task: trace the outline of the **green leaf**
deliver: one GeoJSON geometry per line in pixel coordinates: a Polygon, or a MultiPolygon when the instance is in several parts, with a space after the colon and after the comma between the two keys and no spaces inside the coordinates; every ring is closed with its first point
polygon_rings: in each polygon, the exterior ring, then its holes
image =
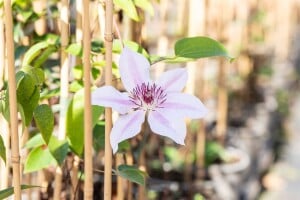
{"type": "Polygon", "coordinates": [[[180,40],[177,41],[175,45],[175,53],[176,57],[192,58],[196,59],[215,56],[222,56],[230,59],[234,59],[233,58],[229,56],[226,50],[223,46],[223,45],[216,41],[210,38],[206,37],[191,37],[189,38],[184,38],[180,40]]]}
{"type": "Polygon", "coordinates": [[[139,17],[135,6],[132,0],[113,0],[114,4],[119,7],[124,11],[127,16],[136,21],[139,21],[139,17]]]}
{"type": "Polygon", "coordinates": [[[51,90],[45,89],[42,91],[40,98],[42,100],[44,99],[48,99],[52,97],[58,96],[60,92],[60,88],[58,87],[56,88],[51,90]]]}
{"type": "Polygon", "coordinates": [[[77,65],[72,68],[73,74],[75,79],[82,79],[83,77],[83,65],[77,65]]]}
{"type": "Polygon", "coordinates": [[[71,84],[69,90],[70,88],[70,91],[75,93],[76,92],[83,88],[84,86],[83,85],[83,81],[81,80],[74,80],[71,84]]]}
{"type": "Polygon", "coordinates": [[[104,44],[102,40],[95,40],[91,42],[91,50],[92,52],[99,53],[103,52],[104,46],[104,44]]]}
{"type": "Polygon", "coordinates": [[[20,58],[21,56],[22,55],[27,51],[28,47],[29,46],[24,46],[20,45],[22,46],[17,46],[15,50],[15,55],[14,53],[15,57],[16,60],[20,58]]]}
{"type": "Polygon", "coordinates": [[[48,48],[48,43],[44,41],[40,42],[34,45],[25,53],[23,61],[22,66],[25,66],[30,65],[33,60],[41,53],[42,49],[46,48],[47,46],[48,48]]]}
{"type": "Polygon", "coordinates": [[[17,82],[17,99],[22,108],[22,112],[20,109],[21,114],[23,114],[23,119],[25,123],[23,123],[27,126],[28,126],[32,119],[33,113],[33,111],[38,104],[39,98],[39,90],[36,86],[35,84],[35,80],[28,74],[21,71],[20,71],[16,74],[17,82]]]}
{"type": "Polygon", "coordinates": [[[6,150],[2,136],[0,134],[0,157],[4,160],[2,161],[6,162],[6,150]]]}
{"type": "Polygon", "coordinates": [[[105,143],[105,122],[103,121],[101,121],[97,123],[93,129],[93,146],[96,152],[101,151],[99,150],[104,149],[105,143]]]}
{"type": "Polygon", "coordinates": [[[35,148],[46,144],[41,134],[36,134],[36,135],[30,138],[26,143],[24,147],[28,149],[35,148]]]}
{"type": "Polygon", "coordinates": [[[35,68],[28,66],[24,67],[23,66],[22,70],[32,77],[34,79],[35,83],[35,85],[42,85],[45,80],[45,76],[44,71],[40,68],[35,68]]]}
{"type": "Polygon", "coordinates": [[[193,61],[196,59],[188,58],[180,57],[172,56],[174,57],[167,56],[163,56],[151,55],[149,58],[151,65],[155,64],[155,63],[163,61],[169,63],[183,63],[191,61],[193,61]]]}
{"type": "MultiPolygon", "coordinates": [[[[125,46],[129,48],[134,51],[144,55],[147,59],[148,58],[150,57],[146,50],[140,45],[138,43],[131,41],[123,41],[125,46]]],[[[121,41],[116,39],[116,40],[113,41],[113,52],[116,53],[121,53],[122,49],[123,49],[121,41]]]]}
{"type": "Polygon", "coordinates": [[[206,165],[210,165],[211,164],[217,160],[221,159],[224,154],[225,154],[225,150],[223,146],[216,142],[211,141],[207,141],[205,144],[205,163],[206,165]]]}
{"type": "Polygon", "coordinates": [[[56,51],[57,51],[57,47],[54,45],[49,45],[51,46],[47,46],[49,47],[45,49],[40,55],[33,63],[33,67],[38,68],[39,66],[40,68],[42,64],[48,59],[50,55],[56,51]]]}
{"type": "Polygon", "coordinates": [[[51,109],[48,105],[44,104],[43,104],[36,107],[33,112],[34,119],[41,133],[44,140],[46,140],[45,141],[47,145],[49,141],[53,131],[54,125],[54,117],[53,113],[51,109]]]}
{"type": "Polygon", "coordinates": [[[150,1],[148,0],[134,0],[134,2],[136,6],[141,8],[142,9],[146,11],[152,16],[154,15],[154,10],[152,5],[150,1]]]}
{"type": "Polygon", "coordinates": [[[2,105],[2,112],[3,116],[6,120],[8,122],[10,121],[10,117],[9,104],[9,93],[8,88],[6,91],[5,89],[4,96],[4,103],[2,105]]]}
{"type": "Polygon", "coordinates": [[[58,163],[60,165],[62,164],[68,152],[69,148],[67,140],[59,140],[54,136],[52,136],[49,142],[48,146],[49,148],[51,153],[58,163]]]}
{"type": "MultiPolygon", "coordinates": [[[[14,188],[13,187],[9,187],[9,188],[4,189],[0,191],[0,199],[5,199],[12,195],[13,195],[14,191],[14,188]]],[[[27,185],[21,185],[21,190],[29,189],[32,188],[39,187],[41,186],[27,185]]]]}
{"type": "Polygon", "coordinates": [[[43,146],[40,146],[31,150],[31,151],[27,157],[24,168],[24,173],[34,172],[47,167],[51,165],[57,165],[57,163],[55,159],[50,152],[46,145],[41,145],[43,146]]]}
{"type": "Polygon", "coordinates": [[[121,142],[118,144],[118,152],[125,152],[131,149],[129,148],[131,147],[129,141],[127,140],[125,140],[121,142]]]}
{"type": "Polygon", "coordinates": [[[75,56],[81,57],[82,55],[82,45],[78,43],[74,43],[72,44],[71,44],[67,47],[65,51],[70,54],[74,55],[75,56]]]}
{"type": "Polygon", "coordinates": [[[117,169],[116,174],[126,179],[127,179],[132,182],[136,183],[140,185],[145,185],[145,178],[149,175],[143,171],[142,171],[137,168],[133,166],[125,165],[119,165],[118,167],[118,171],[117,169]]]}
{"type": "MultiPolygon", "coordinates": [[[[83,89],[82,89],[75,93],[75,94],[68,107],[66,122],[66,132],[69,139],[71,149],[78,155],[82,155],[83,150],[84,130],[84,93],[83,89]]],[[[93,105],[92,108],[92,126],[94,127],[100,115],[103,113],[104,109],[105,108],[101,107],[93,105]]]]}

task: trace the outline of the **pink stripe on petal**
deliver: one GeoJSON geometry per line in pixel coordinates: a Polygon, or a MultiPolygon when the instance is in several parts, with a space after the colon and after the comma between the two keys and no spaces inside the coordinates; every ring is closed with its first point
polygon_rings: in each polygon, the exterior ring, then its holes
{"type": "Polygon", "coordinates": [[[149,72],[150,64],[146,58],[143,55],[133,51],[126,47],[125,47],[122,52],[120,57],[119,64],[119,68],[122,82],[127,91],[129,91],[129,92],[138,85],[149,82],[150,81],[150,77],[149,72]]]}
{"type": "Polygon", "coordinates": [[[170,70],[165,72],[161,75],[157,81],[158,86],[159,85],[167,91],[172,92],[180,92],[184,87],[187,81],[188,76],[187,71],[186,69],[182,68],[177,68],[179,69],[170,70]]]}
{"type": "Polygon", "coordinates": [[[139,110],[125,115],[121,115],[117,121],[115,123],[112,129],[110,137],[110,141],[113,151],[113,153],[116,153],[118,148],[118,144],[123,141],[127,139],[131,138],[138,134],[141,130],[141,127],[145,119],[145,111],[139,110]]]}
{"type": "Polygon", "coordinates": [[[111,86],[106,86],[95,89],[92,93],[92,97],[91,99],[92,101],[92,105],[96,105],[108,107],[111,107],[118,112],[122,114],[124,114],[131,110],[133,106],[133,104],[130,100],[128,96],[121,93],[113,87],[111,86]]]}

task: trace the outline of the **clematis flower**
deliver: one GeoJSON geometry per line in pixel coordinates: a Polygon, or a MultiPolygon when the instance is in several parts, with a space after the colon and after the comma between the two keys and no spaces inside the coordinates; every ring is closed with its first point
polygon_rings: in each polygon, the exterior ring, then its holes
{"type": "Polygon", "coordinates": [[[110,107],[120,114],[112,129],[110,136],[110,142],[114,153],[116,153],[120,142],[133,137],[141,131],[141,127],[145,120],[148,120],[149,126],[153,133],[170,138],[177,143],[183,145],[186,134],[186,127],[184,119],[188,117],[193,119],[202,117],[206,114],[207,110],[197,97],[187,94],[181,93],[186,83],[188,77],[186,69],[182,68],[170,70],[163,73],[158,80],[154,81],[150,79],[150,64],[146,58],[142,55],[132,51],[129,48],[125,47],[120,55],[119,68],[121,80],[127,92],[120,92],[111,86],[104,86],[97,89],[92,93],[92,104],[101,106],[110,107]]]}

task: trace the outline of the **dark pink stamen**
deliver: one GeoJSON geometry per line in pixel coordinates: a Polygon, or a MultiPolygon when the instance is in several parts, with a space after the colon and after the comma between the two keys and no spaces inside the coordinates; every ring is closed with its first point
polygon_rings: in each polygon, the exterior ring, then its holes
{"type": "Polygon", "coordinates": [[[135,109],[154,110],[156,109],[154,108],[159,108],[163,107],[161,106],[166,100],[166,96],[167,96],[163,89],[155,84],[143,83],[142,84],[135,87],[130,94],[131,101],[138,107],[135,109]]]}

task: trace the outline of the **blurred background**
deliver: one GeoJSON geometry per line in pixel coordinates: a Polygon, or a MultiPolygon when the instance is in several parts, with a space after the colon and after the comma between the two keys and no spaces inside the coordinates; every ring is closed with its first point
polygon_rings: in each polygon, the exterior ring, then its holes
{"type": "MultiPolygon", "coordinates": [[[[116,156],[115,163],[135,164],[150,174],[145,188],[125,181],[120,185],[114,177],[113,199],[121,199],[202,200],[251,200],[258,199],[265,200],[300,199],[300,122],[300,105],[299,84],[300,62],[300,0],[295,0],[145,0],[141,7],[135,0],[135,10],[128,10],[116,3],[114,16],[116,27],[115,31],[116,43],[121,36],[125,42],[131,40],[139,44],[151,55],[167,56],[174,55],[174,43],[183,37],[206,36],[221,42],[235,60],[231,62],[223,58],[206,58],[191,62],[170,63],[166,62],[159,62],[151,66],[152,77],[158,77],[164,70],[176,67],[188,67],[189,79],[185,91],[197,95],[209,109],[209,114],[202,120],[188,121],[188,132],[185,146],[177,145],[170,140],[151,134],[140,149],[143,134],[129,141],[130,146],[124,147],[123,154],[116,156]]],[[[24,52],[31,46],[52,34],[60,35],[59,16],[65,11],[61,9],[62,2],[54,0],[15,0],[13,5],[14,17],[14,36],[16,48],[16,66],[20,66],[24,52]]],[[[58,111],[60,75],[60,54],[54,53],[43,66],[47,80],[42,89],[44,101],[51,105],[58,119],[58,111]]],[[[45,188],[31,190],[24,194],[24,199],[51,199],[53,194],[55,169],[51,166],[40,171],[24,175],[23,183],[41,185],[45,188]]],[[[104,21],[104,1],[90,1],[90,23],[92,39],[103,49],[104,21]]],[[[77,7],[79,1],[71,0],[67,2],[69,7],[69,44],[74,43],[81,33],[77,31],[79,21],[77,7]]],[[[76,57],[69,54],[70,80],[70,97],[82,86],[82,77],[78,79],[73,69],[76,63],[76,57]]],[[[97,140],[95,146],[94,169],[103,169],[103,142],[97,140]]],[[[0,189],[6,188],[10,183],[10,167],[0,161],[1,178],[0,189]]],[[[101,199],[103,195],[103,174],[95,172],[94,199],[101,199]]],[[[70,170],[66,169],[64,173],[64,189],[61,195],[61,199],[71,199],[71,192],[67,188],[70,183],[70,170]]],[[[3,53],[1,55],[0,76],[0,88],[4,88],[6,79],[3,53]]],[[[102,66],[94,66],[98,72],[93,83],[98,86],[102,84],[102,66]]],[[[35,134],[30,128],[28,133],[22,135],[22,146],[35,134]]],[[[0,125],[3,136],[7,135],[7,125],[1,117],[0,125]]],[[[0,21],[0,43],[4,42],[3,29],[3,17],[0,21]]],[[[82,183],[79,179],[78,200],[82,197],[82,183]]],[[[94,59],[103,60],[103,52],[99,51],[94,59]]],[[[22,147],[22,157],[26,157],[28,150],[22,147]]],[[[118,73],[115,71],[115,84],[119,85],[118,73]]],[[[74,161],[75,156],[71,151],[67,157],[74,161]]],[[[93,131],[103,131],[99,125],[93,131]]]]}

